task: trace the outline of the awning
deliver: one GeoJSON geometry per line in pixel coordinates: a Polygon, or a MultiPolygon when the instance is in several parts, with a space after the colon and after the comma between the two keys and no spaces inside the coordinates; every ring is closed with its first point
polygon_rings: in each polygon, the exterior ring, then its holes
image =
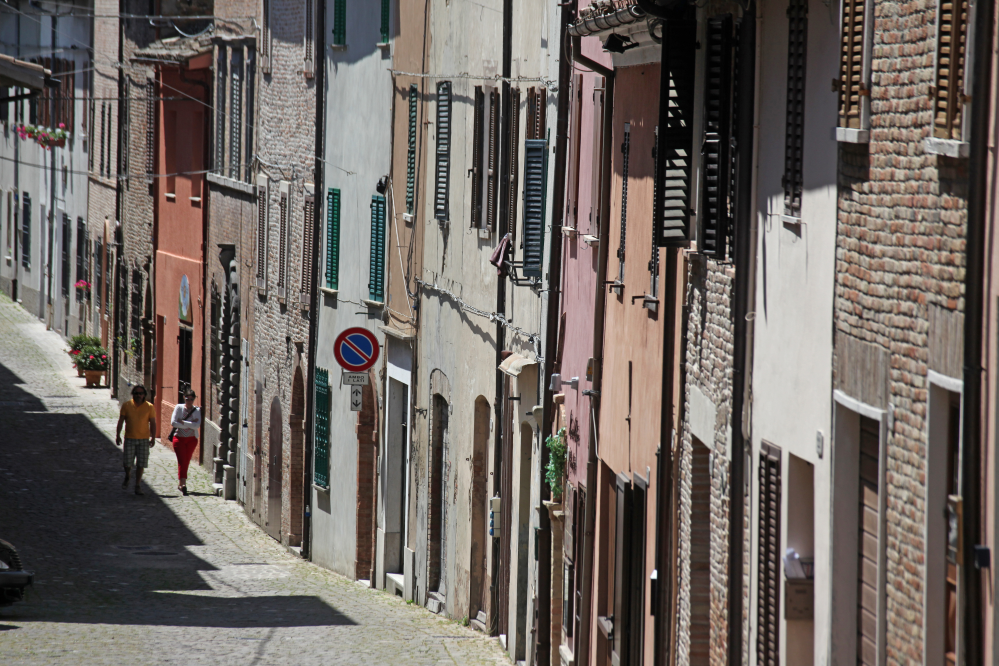
{"type": "Polygon", "coordinates": [[[16,59],[0,53],[0,87],[8,87],[15,86],[38,91],[51,81],[51,72],[40,65],[16,59]]]}
{"type": "Polygon", "coordinates": [[[537,365],[537,361],[529,359],[519,354],[513,352],[498,366],[499,370],[512,377],[518,377],[521,373],[524,367],[531,365],[537,365]]]}

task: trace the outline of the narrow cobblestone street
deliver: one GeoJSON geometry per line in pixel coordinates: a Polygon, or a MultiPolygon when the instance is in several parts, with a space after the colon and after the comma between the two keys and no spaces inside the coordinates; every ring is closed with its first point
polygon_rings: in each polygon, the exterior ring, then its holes
{"type": "Polygon", "coordinates": [[[86,390],[67,360],[62,339],[3,296],[0,300],[0,537],[17,545],[27,568],[36,571],[36,582],[24,602],[0,609],[0,664],[368,664],[507,664],[496,641],[382,592],[371,590],[293,556],[249,521],[237,504],[212,496],[205,471],[192,464],[191,495],[183,498],[175,489],[176,464],[172,451],[158,444],[152,452],[144,497],[121,489],[121,451],[112,443],[118,408],[106,390],[86,390]]]}

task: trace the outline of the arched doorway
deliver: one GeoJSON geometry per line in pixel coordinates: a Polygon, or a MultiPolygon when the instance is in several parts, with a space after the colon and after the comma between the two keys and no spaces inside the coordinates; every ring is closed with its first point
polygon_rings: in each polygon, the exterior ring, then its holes
{"type": "Polygon", "coordinates": [[[302,369],[299,365],[295,370],[292,387],[291,413],[289,417],[290,435],[290,453],[288,467],[289,499],[288,546],[301,546],[304,503],[304,421],[305,407],[304,384],[302,369]]]}
{"type": "Polygon", "coordinates": [[[270,406],[269,430],[268,483],[268,508],[266,530],[270,536],[280,541],[281,537],[283,450],[283,423],[282,410],[279,398],[274,396],[270,406]]]}

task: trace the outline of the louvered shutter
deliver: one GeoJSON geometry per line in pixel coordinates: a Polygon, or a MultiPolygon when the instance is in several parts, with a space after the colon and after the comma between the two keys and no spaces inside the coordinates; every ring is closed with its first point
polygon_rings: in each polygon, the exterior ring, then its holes
{"type": "Polygon", "coordinates": [[[452,120],[451,107],[451,82],[444,81],[439,83],[437,89],[437,121],[435,187],[434,215],[437,220],[443,222],[449,219],[449,190],[451,127],[452,120]]]}
{"type": "Polygon", "coordinates": [[[107,105],[102,102],[101,107],[100,136],[99,173],[103,178],[106,174],[105,149],[105,143],[107,138],[106,127],[107,105]]]}
{"type": "Polygon", "coordinates": [[[859,520],[857,576],[857,617],[858,663],[862,666],[875,666],[878,662],[878,610],[880,593],[878,580],[881,546],[879,542],[880,508],[880,422],[861,415],[860,421],[859,456],[859,520]]]}
{"type": "Polygon", "coordinates": [[[225,175],[225,159],[226,155],[225,148],[226,143],[225,128],[225,106],[227,69],[226,46],[218,46],[216,77],[216,88],[215,95],[216,105],[214,110],[215,116],[215,157],[214,170],[217,175],[225,175]]]}
{"type": "Polygon", "coordinates": [[[213,278],[211,286],[210,305],[210,370],[211,382],[214,384],[219,384],[221,378],[220,369],[219,321],[221,309],[221,301],[217,286],[213,278]]]}
{"type": "Polygon", "coordinates": [[[267,247],[268,213],[269,204],[268,199],[268,189],[266,185],[257,185],[257,217],[256,240],[256,263],[255,272],[256,288],[266,291],[267,259],[267,247]]]}
{"type": "Polygon", "coordinates": [[[408,138],[407,161],[406,202],[407,213],[412,215],[415,205],[415,188],[416,154],[417,114],[418,109],[419,91],[417,85],[411,84],[409,88],[408,113],[408,138]]]}
{"type": "Polygon", "coordinates": [[[667,20],[664,26],[659,113],[660,149],[657,154],[658,191],[659,195],[654,204],[655,225],[659,229],[658,245],[679,247],[686,246],[690,239],[691,194],[692,176],[694,100],[694,71],[697,25],[693,20],[667,20]]]}
{"type": "Polygon", "coordinates": [[[346,45],[346,0],[334,0],[333,17],[333,44],[340,46],[346,45]]]}
{"type": "Polygon", "coordinates": [[[86,279],[86,263],[85,259],[86,243],[86,226],[82,218],[78,218],[77,223],[76,267],[76,275],[77,281],[86,279]]]}
{"type": "MultiPolygon", "coordinates": [[[[21,255],[22,265],[25,269],[30,267],[31,241],[31,199],[29,193],[22,193],[22,219],[21,242],[21,255]]],[[[80,276],[78,272],[78,280],[80,276]]]]}
{"type": "Polygon", "coordinates": [[[619,260],[619,271],[618,282],[622,284],[624,279],[627,215],[628,178],[630,151],[630,123],[624,123],[623,139],[621,144],[622,158],[622,183],[620,237],[617,256],[619,260]]]}
{"type": "Polygon", "coordinates": [[[311,303],[314,227],[314,196],[310,194],[305,196],[303,209],[304,227],[300,300],[304,307],[308,307],[311,303]]]}
{"type": "Polygon", "coordinates": [[[507,231],[511,236],[511,248],[516,237],[517,213],[516,199],[517,195],[518,175],[519,145],[520,115],[519,107],[520,103],[520,90],[512,87],[510,94],[509,147],[509,161],[506,166],[507,190],[507,218],[506,223],[507,231]]]}
{"type": "Polygon", "coordinates": [[[316,367],[315,394],[315,408],[316,424],[315,429],[314,484],[326,489],[329,485],[329,432],[330,390],[328,373],[327,369],[316,367]]]}
{"type": "Polygon", "coordinates": [[[71,219],[68,214],[63,213],[62,224],[62,241],[61,264],[62,288],[62,293],[65,298],[69,296],[72,282],[71,277],[70,253],[72,242],[72,228],[71,219]]]}
{"type": "Polygon", "coordinates": [[[583,74],[575,74],[573,78],[573,87],[570,108],[568,176],[565,219],[565,225],[574,229],[578,229],[578,207],[581,137],[582,95],[583,74]]]}
{"type": "MultiPolygon", "coordinates": [[[[650,288],[649,295],[655,298],[658,298],[660,250],[658,243],[658,237],[659,231],[656,225],[652,225],[651,257],[649,263],[648,268],[650,275],[650,288]]],[[[659,127],[654,128],[654,140],[652,152],[653,165],[653,202],[658,199],[659,178],[658,177],[658,163],[657,156],[659,141],[659,127]]]]}
{"type": "Polygon", "coordinates": [[[304,57],[303,74],[308,78],[312,78],[314,74],[315,45],[314,41],[315,19],[314,9],[316,0],[305,0],[305,12],[304,41],[303,45],[304,57]]]}
{"type": "Polygon", "coordinates": [[[967,50],[968,0],[941,0],[938,12],[938,38],[936,60],[936,72],[934,110],[934,137],[957,140],[962,139],[962,122],[965,99],[964,91],[967,50]]]}
{"type": "MultiPolygon", "coordinates": [[[[589,234],[598,236],[601,228],[603,168],[603,142],[605,118],[605,102],[606,81],[604,77],[596,77],[593,96],[593,125],[591,175],[591,196],[589,222],[589,234]]],[[[656,235],[658,241],[659,232],[657,228],[656,235]]]]}
{"type": "Polygon", "coordinates": [[[391,17],[390,10],[390,0],[381,0],[381,20],[380,25],[381,43],[388,43],[391,35],[390,30],[390,21],[391,17]]]}
{"type": "MultiPolygon", "coordinates": [[[[151,177],[155,172],[155,160],[156,98],[157,92],[156,85],[154,80],[147,80],[146,87],[146,126],[145,130],[146,146],[146,174],[151,177]]],[[[224,109],[217,109],[217,113],[224,113],[224,109]]]]}
{"type": "Polygon", "coordinates": [[[861,129],[863,125],[862,110],[862,97],[866,92],[864,85],[864,73],[863,60],[865,25],[865,0],[843,0],[842,9],[841,44],[841,61],[839,87],[839,127],[861,129]]]}
{"type": "Polygon", "coordinates": [[[779,629],[781,559],[780,547],[781,535],[781,450],[763,441],[761,445],[759,464],[758,572],[757,666],[780,666],[779,629]]]}
{"type": "Polygon", "coordinates": [[[286,191],[287,183],[281,183],[281,187],[279,203],[279,237],[278,278],[277,282],[278,292],[278,297],[282,299],[286,298],[287,290],[287,277],[289,221],[289,193],[286,191]]]}
{"type": "Polygon", "coordinates": [[[547,175],[547,141],[538,139],[527,139],[525,143],[523,207],[524,211],[523,254],[523,276],[541,278],[543,264],[544,234],[547,175]]]}
{"type": "Polygon", "coordinates": [[[340,204],[341,194],[339,189],[330,188],[327,193],[326,218],[326,287],[333,290],[338,289],[339,245],[340,237],[340,204]]]}
{"type": "Polygon", "coordinates": [[[254,138],[254,126],[255,122],[254,113],[255,87],[256,57],[253,48],[248,48],[246,54],[245,93],[245,129],[243,147],[243,164],[242,175],[243,181],[248,183],[252,181],[253,170],[254,138]]]}
{"type": "Polygon", "coordinates": [[[94,240],[94,275],[93,292],[94,304],[98,313],[100,313],[101,305],[101,299],[103,288],[103,268],[102,264],[103,258],[103,245],[100,239],[94,240]]]}
{"type": "Polygon", "coordinates": [[[482,157],[483,131],[485,107],[485,94],[481,86],[476,86],[474,96],[473,131],[472,145],[471,195],[470,227],[477,228],[482,227],[482,180],[483,170],[482,157]]]}
{"type": "Polygon", "coordinates": [[[261,68],[264,73],[269,73],[271,69],[272,46],[271,27],[270,0],[262,0],[262,11],[261,16],[262,22],[261,37],[261,41],[259,49],[261,57],[261,68]]]}
{"type": "Polygon", "coordinates": [[[488,121],[486,129],[487,135],[484,146],[485,157],[484,176],[485,181],[483,198],[484,214],[484,226],[491,232],[495,229],[497,212],[499,177],[499,140],[500,118],[500,93],[495,87],[487,88],[488,121]]]}
{"type": "Polygon", "coordinates": [[[613,663],[625,665],[630,663],[629,658],[630,599],[631,587],[630,582],[631,566],[632,534],[634,526],[632,522],[632,487],[628,478],[620,473],[616,479],[615,557],[614,561],[613,628],[611,647],[613,663]]]}
{"type": "Polygon", "coordinates": [[[703,233],[698,248],[707,255],[719,259],[725,259],[729,223],[728,200],[728,189],[731,182],[731,160],[730,155],[731,129],[732,59],[732,15],[708,19],[704,121],[704,139],[702,147],[703,181],[700,215],[703,233]]]}
{"type": "Polygon", "coordinates": [[[371,205],[371,228],[369,274],[369,295],[371,301],[384,302],[384,268],[385,246],[386,202],[385,197],[381,195],[373,195],[371,205]]]}
{"type": "Polygon", "coordinates": [[[240,156],[241,140],[240,142],[242,107],[242,52],[240,48],[233,48],[231,58],[231,81],[229,123],[230,127],[229,138],[229,157],[228,174],[231,179],[238,180],[241,174],[240,156]]]}
{"type": "Polygon", "coordinates": [[[785,166],[783,179],[784,199],[784,214],[788,216],[801,217],[802,176],[803,158],[805,75],[807,40],[807,0],[790,0],[787,11],[788,21],[788,42],[785,153],[785,166]]]}

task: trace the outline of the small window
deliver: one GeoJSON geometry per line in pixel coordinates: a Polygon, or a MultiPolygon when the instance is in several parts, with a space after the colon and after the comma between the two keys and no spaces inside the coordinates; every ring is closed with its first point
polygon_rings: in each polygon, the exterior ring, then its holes
{"type": "Polygon", "coordinates": [[[346,0],[333,0],[333,21],[332,44],[338,46],[346,46],[346,0]]]}

